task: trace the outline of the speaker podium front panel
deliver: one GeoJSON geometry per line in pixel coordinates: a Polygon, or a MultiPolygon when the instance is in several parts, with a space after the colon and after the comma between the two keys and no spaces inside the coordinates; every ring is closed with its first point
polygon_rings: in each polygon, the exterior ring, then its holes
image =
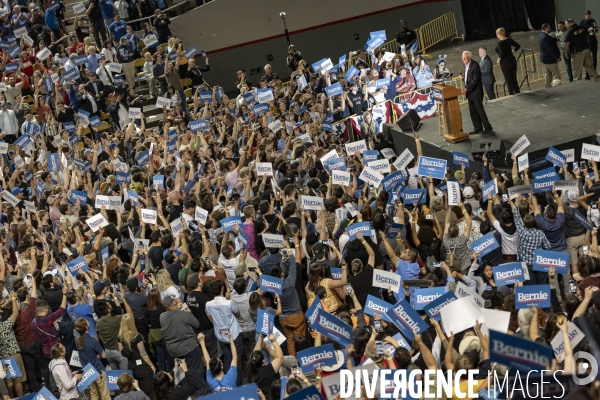
{"type": "Polygon", "coordinates": [[[441,102],[443,105],[443,112],[444,124],[446,128],[446,134],[444,135],[444,139],[452,143],[460,142],[469,139],[469,137],[463,130],[462,119],[458,97],[462,94],[461,90],[453,86],[441,85],[433,85],[433,96],[435,100],[441,102]]]}

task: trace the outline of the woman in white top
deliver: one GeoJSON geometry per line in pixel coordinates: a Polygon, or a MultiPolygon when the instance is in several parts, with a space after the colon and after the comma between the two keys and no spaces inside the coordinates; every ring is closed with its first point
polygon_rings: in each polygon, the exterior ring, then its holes
{"type": "Polygon", "coordinates": [[[105,57],[106,60],[110,62],[114,62],[116,59],[116,50],[113,46],[112,41],[106,41],[105,43],[105,47],[101,50],[101,54],[105,57]]]}
{"type": "Polygon", "coordinates": [[[162,299],[169,295],[175,298],[181,297],[181,293],[178,287],[172,280],[168,271],[162,268],[156,275],[156,286],[159,290],[161,294],[162,299]]]}
{"type": "Polygon", "coordinates": [[[51,348],[51,355],[53,359],[49,362],[49,367],[56,383],[56,385],[60,392],[59,400],[68,400],[78,398],[79,394],[76,387],[77,382],[82,378],[82,374],[72,372],[68,364],[65,359],[66,353],[66,349],[62,344],[58,343],[51,348]]]}
{"type": "Polygon", "coordinates": [[[145,62],[143,66],[143,70],[144,76],[149,85],[150,96],[155,97],[157,96],[156,81],[153,74],[153,61],[152,56],[150,52],[147,52],[144,54],[145,62]]]}

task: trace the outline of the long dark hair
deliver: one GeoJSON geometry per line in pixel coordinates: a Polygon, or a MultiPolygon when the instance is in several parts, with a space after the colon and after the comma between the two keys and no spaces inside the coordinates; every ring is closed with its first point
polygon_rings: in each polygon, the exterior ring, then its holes
{"type": "Polygon", "coordinates": [[[154,387],[155,400],[166,400],[169,395],[170,395],[174,388],[174,383],[165,371],[159,371],[154,377],[153,381],[154,387]]]}
{"type": "Polygon", "coordinates": [[[321,263],[317,263],[309,266],[309,281],[308,286],[309,290],[313,291],[319,286],[319,282],[325,277],[325,272],[323,267],[321,263]]]}
{"type": "Polygon", "coordinates": [[[251,381],[256,382],[258,378],[258,370],[263,366],[264,360],[264,356],[262,352],[254,350],[251,354],[249,364],[249,369],[251,376],[251,381]]]}
{"type": "Polygon", "coordinates": [[[157,305],[161,304],[161,296],[160,291],[156,288],[152,288],[148,294],[147,301],[146,309],[149,311],[154,311],[157,309],[157,305]]]}

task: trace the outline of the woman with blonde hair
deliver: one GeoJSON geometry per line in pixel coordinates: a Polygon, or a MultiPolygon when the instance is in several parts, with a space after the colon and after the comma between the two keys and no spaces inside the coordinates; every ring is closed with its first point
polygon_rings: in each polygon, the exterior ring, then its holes
{"type": "Polygon", "coordinates": [[[176,297],[181,297],[181,293],[179,288],[172,280],[170,275],[168,271],[162,268],[156,275],[156,282],[153,282],[159,290],[161,294],[161,298],[164,299],[165,297],[170,295],[176,297]]]}
{"type": "Polygon", "coordinates": [[[108,390],[105,369],[101,359],[106,360],[106,354],[103,348],[97,339],[91,337],[88,333],[90,326],[88,321],[84,318],[79,318],[75,323],[75,330],[79,335],[76,340],[76,346],[79,356],[81,365],[91,364],[99,374],[98,378],[89,385],[90,393],[91,400],[110,400],[110,394],[108,390]]]}
{"type": "Polygon", "coordinates": [[[151,398],[153,397],[153,378],[156,370],[146,351],[144,340],[142,336],[137,330],[134,320],[133,314],[127,313],[122,318],[118,335],[119,341],[118,346],[122,356],[128,358],[128,369],[132,371],[134,377],[139,383],[139,385],[143,392],[151,398]]]}
{"type": "Polygon", "coordinates": [[[519,84],[517,78],[517,62],[513,52],[519,50],[521,46],[511,38],[507,36],[504,28],[501,27],[496,30],[496,35],[499,40],[498,44],[496,46],[495,50],[498,55],[497,61],[504,76],[505,81],[510,95],[520,93],[519,84]]]}

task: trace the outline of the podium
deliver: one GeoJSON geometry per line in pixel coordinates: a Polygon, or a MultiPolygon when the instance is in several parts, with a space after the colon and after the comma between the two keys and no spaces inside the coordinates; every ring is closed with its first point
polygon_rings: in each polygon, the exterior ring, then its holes
{"type": "Polygon", "coordinates": [[[463,131],[461,114],[458,96],[464,95],[463,94],[460,89],[453,86],[449,86],[436,84],[432,88],[433,98],[442,104],[443,110],[442,114],[444,119],[444,125],[446,128],[446,134],[444,135],[444,139],[452,143],[460,142],[469,139],[469,136],[463,131]]]}

